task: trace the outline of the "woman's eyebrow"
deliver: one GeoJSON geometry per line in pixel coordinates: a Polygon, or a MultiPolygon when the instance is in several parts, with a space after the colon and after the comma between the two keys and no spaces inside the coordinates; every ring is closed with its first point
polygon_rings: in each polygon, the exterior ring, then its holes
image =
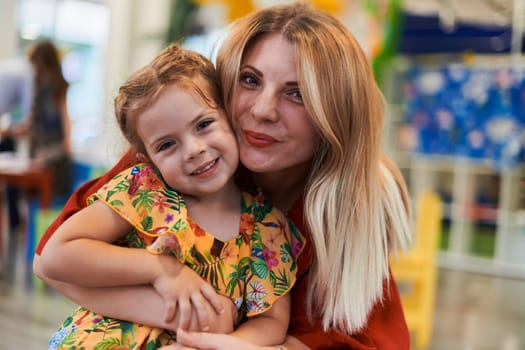
{"type": "Polygon", "coordinates": [[[257,74],[261,76],[264,76],[263,72],[251,65],[247,64],[241,67],[241,69],[245,69],[248,68],[253,71],[257,74]]]}

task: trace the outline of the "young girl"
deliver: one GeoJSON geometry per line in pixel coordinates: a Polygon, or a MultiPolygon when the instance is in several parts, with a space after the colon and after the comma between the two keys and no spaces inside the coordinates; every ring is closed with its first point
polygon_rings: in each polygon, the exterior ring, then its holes
{"type": "MultiPolygon", "coordinates": [[[[121,172],[90,198],[93,203],[69,218],[46,245],[53,259],[44,263],[47,272],[62,280],[89,286],[152,284],[166,302],[166,319],[173,318],[176,307],[183,316],[194,311],[202,329],[206,330],[206,313],[203,306],[208,302],[218,309],[213,300],[215,290],[234,301],[239,314],[238,321],[248,318],[232,334],[263,345],[281,344],[285,338],[289,321],[290,303],[288,293],[295,281],[296,266],[295,259],[302,247],[303,239],[297,230],[288,224],[283,214],[270,206],[261,193],[248,194],[239,190],[233,180],[238,164],[238,149],[235,137],[222,109],[221,93],[213,64],[198,54],[171,44],[148,65],[136,72],[120,89],[115,101],[115,111],[120,128],[144,162],[121,172]],[[174,283],[182,265],[172,263],[173,257],[189,266],[209,283],[193,287],[174,283]],[[158,269],[145,268],[140,256],[129,253],[131,247],[144,248],[145,254],[158,254],[158,269]],[[87,276],[83,271],[87,265],[105,273],[87,276]],[[113,243],[124,246],[118,253],[107,248],[113,243]]],[[[174,332],[102,316],[81,306],[53,336],[48,349],[97,348],[111,345],[120,349],[154,349],[177,342],[174,332]]],[[[178,326],[188,330],[189,317],[182,316],[178,326]]]]}

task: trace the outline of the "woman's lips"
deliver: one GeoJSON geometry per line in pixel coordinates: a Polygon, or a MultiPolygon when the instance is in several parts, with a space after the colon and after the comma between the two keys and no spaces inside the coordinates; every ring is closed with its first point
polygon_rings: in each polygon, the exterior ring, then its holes
{"type": "Polygon", "coordinates": [[[248,130],[244,130],[244,136],[247,143],[254,146],[259,147],[269,147],[273,145],[278,142],[276,139],[269,135],[252,131],[248,130]]]}

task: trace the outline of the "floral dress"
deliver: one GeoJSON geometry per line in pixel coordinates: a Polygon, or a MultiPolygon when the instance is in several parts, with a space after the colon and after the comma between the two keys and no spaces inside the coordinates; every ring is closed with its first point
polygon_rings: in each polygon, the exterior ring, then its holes
{"type": "MultiPolygon", "coordinates": [[[[191,268],[212,285],[217,292],[229,297],[239,310],[239,320],[266,312],[275,301],[290,290],[296,279],[296,258],[302,249],[305,240],[292,223],[279,211],[271,206],[266,198],[260,193],[241,193],[241,218],[238,236],[229,241],[222,242],[198,226],[187,214],[187,207],[182,197],[163,182],[159,173],[151,166],[140,164],[120,173],[90,198],[90,202],[102,200],[133,226],[133,230],[115,244],[137,248],[144,248],[154,254],[171,254],[191,268]]],[[[98,350],[113,349],[156,349],[161,346],[175,342],[176,338],[174,332],[102,316],[80,306],[62,325],[50,341],[49,349],[94,349],[98,350]]]]}

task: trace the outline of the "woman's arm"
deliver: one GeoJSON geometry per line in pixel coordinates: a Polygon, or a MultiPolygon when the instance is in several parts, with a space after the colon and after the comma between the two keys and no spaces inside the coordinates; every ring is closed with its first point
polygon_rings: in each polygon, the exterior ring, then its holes
{"type": "MultiPolygon", "coordinates": [[[[53,280],[45,277],[38,268],[39,264],[36,264],[34,271],[50,286],[57,290],[75,302],[91,310],[107,316],[166,329],[175,330],[179,328],[180,321],[178,317],[168,323],[160,316],[164,311],[164,301],[151,285],[92,288],[78,286],[53,280]]],[[[211,332],[232,332],[236,311],[230,299],[219,295],[218,298],[225,312],[210,319],[209,327],[211,332]]],[[[201,329],[201,325],[197,323],[197,316],[192,313],[190,329],[195,330],[201,329]]],[[[37,254],[35,258],[36,263],[40,258],[37,254]]],[[[208,307],[208,312],[213,313],[208,307]]]]}
{"type": "MultiPolygon", "coordinates": [[[[283,344],[275,346],[264,346],[256,345],[243,339],[227,334],[219,334],[177,330],[177,344],[163,347],[159,350],[176,350],[195,349],[218,350],[309,350],[310,348],[293,336],[287,336],[286,340],[283,344]]],[[[325,348],[329,350],[333,348],[325,348]]]]}

